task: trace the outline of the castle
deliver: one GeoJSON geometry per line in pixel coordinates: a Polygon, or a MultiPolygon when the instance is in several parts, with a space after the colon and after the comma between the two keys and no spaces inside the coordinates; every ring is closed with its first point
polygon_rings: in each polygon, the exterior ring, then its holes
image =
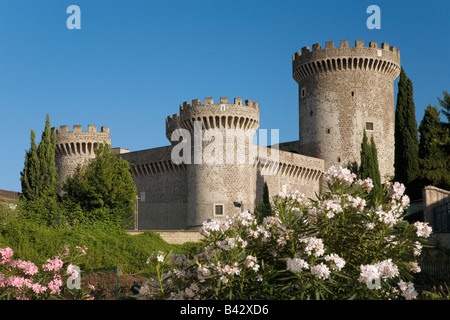
{"type": "MultiPolygon", "coordinates": [[[[292,72],[299,89],[299,140],[268,146],[253,145],[252,138],[259,128],[259,104],[250,100],[221,98],[215,102],[213,98],[198,99],[181,103],[179,113],[166,117],[166,136],[172,144],[158,148],[131,152],[127,149],[115,148],[118,155],[129,162],[131,171],[138,193],[137,214],[135,218],[135,230],[194,230],[200,227],[205,220],[219,218],[247,209],[253,211],[261,199],[265,182],[271,195],[293,190],[298,190],[311,198],[321,191],[321,176],[325,169],[333,165],[343,165],[360,160],[360,147],[364,129],[373,136],[377,146],[380,171],[383,180],[394,174],[394,81],[400,73],[400,51],[386,43],[370,42],[367,48],[361,40],[355,41],[355,46],[349,46],[348,40],[342,40],[339,47],[335,47],[332,41],[326,42],[323,49],[320,44],[313,44],[312,49],[304,47],[293,55],[292,72]]],[[[71,132],[66,125],[55,129],[57,138],[56,149],[56,162],[61,181],[73,173],[77,165],[95,157],[94,151],[97,144],[104,142],[111,144],[108,127],[102,127],[98,133],[96,126],[88,125],[88,131],[82,131],[81,126],[74,126],[71,132]]]]}

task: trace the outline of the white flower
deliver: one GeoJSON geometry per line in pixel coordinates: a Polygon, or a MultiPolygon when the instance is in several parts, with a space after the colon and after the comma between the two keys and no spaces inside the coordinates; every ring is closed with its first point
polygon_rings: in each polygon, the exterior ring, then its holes
{"type": "Polygon", "coordinates": [[[246,259],[245,261],[245,265],[247,268],[251,268],[256,272],[258,271],[260,266],[255,262],[257,262],[257,258],[253,256],[249,255],[246,259]]]}
{"type": "Polygon", "coordinates": [[[421,255],[421,251],[423,247],[422,246],[417,240],[415,243],[415,248],[414,246],[413,252],[414,256],[418,256],[421,255]]]}
{"type": "Polygon", "coordinates": [[[403,195],[405,191],[405,187],[402,183],[396,182],[392,183],[388,183],[389,188],[389,192],[393,199],[398,200],[400,200],[403,195]]]}
{"type": "Polygon", "coordinates": [[[411,266],[411,271],[415,273],[417,273],[421,272],[421,269],[417,262],[409,262],[410,268],[411,266]]]}
{"type": "Polygon", "coordinates": [[[416,298],[418,294],[417,293],[412,282],[404,282],[402,279],[398,284],[399,287],[402,292],[402,294],[405,298],[407,300],[412,300],[416,298]]]}
{"type": "Polygon", "coordinates": [[[355,199],[353,196],[349,195],[347,195],[347,199],[351,207],[356,208],[358,212],[362,212],[363,211],[366,204],[366,201],[358,196],[355,199]]]}
{"type": "Polygon", "coordinates": [[[305,251],[307,255],[311,255],[313,250],[314,252],[314,256],[318,257],[323,255],[324,253],[324,245],[322,239],[314,237],[309,237],[305,239],[300,239],[299,241],[303,243],[306,243],[305,251]]]}
{"type": "Polygon", "coordinates": [[[346,168],[331,166],[324,174],[325,178],[329,181],[331,181],[335,179],[338,179],[343,181],[349,184],[353,183],[353,182],[356,177],[356,175],[346,168]]]}
{"type": "Polygon", "coordinates": [[[392,259],[387,259],[376,263],[375,265],[378,269],[381,277],[385,279],[393,278],[394,277],[399,275],[399,271],[397,265],[395,265],[392,261],[392,259]]]}
{"type": "Polygon", "coordinates": [[[380,278],[380,273],[378,267],[374,265],[361,265],[360,268],[361,272],[358,281],[362,283],[372,283],[374,279],[375,280],[379,278],[380,278]]]}
{"type": "Polygon", "coordinates": [[[332,254],[327,255],[324,257],[326,261],[331,261],[331,268],[336,271],[340,271],[345,265],[345,260],[338,255],[334,253],[332,254]]]}
{"type": "Polygon", "coordinates": [[[163,252],[159,251],[157,257],[157,261],[159,262],[163,262],[165,257],[163,252]]]}
{"type": "Polygon", "coordinates": [[[366,177],[366,179],[362,181],[361,185],[363,185],[369,193],[371,191],[373,187],[373,183],[372,179],[368,177],[367,179],[366,177]]]}
{"type": "Polygon", "coordinates": [[[370,222],[365,224],[366,228],[370,230],[373,229],[374,229],[375,225],[375,223],[370,222]]]}
{"type": "Polygon", "coordinates": [[[429,225],[428,227],[428,222],[424,222],[416,221],[414,224],[417,230],[416,232],[417,236],[426,238],[429,237],[432,231],[432,229],[429,225]]]}
{"type": "Polygon", "coordinates": [[[288,258],[286,264],[287,262],[287,270],[288,270],[294,273],[297,273],[304,269],[308,268],[308,263],[302,259],[298,258],[288,258]]]}
{"type": "Polygon", "coordinates": [[[410,203],[410,199],[407,195],[403,195],[401,198],[401,205],[406,208],[407,207],[408,207],[410,203]]]}
{"type": "Polygon", "coordinates": [[[322,262],[321,264],[315,265],[310,268],[311,273],[320,279],[327,279],[329,276],[330,275],[330,271],[328,267],[322,262]]]}

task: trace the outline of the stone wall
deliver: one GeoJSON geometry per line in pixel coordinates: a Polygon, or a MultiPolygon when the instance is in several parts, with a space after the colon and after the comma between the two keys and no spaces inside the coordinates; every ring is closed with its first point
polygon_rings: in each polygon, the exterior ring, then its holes
{"type": "MultiPolygon", "coordinates": [[[[173,244],[182,244],[188,242],[198,242],[205,238],[198,231],[182,230],[151,230],[157,233],[167,242],[173,244]]],[[[134,235],[142,233],[146,231],[139,231],[131,230],[126,232],[130,233],[128,234],[134,235]]]]}
{"type": "Polygon", "coordinates": [[[83,165],[95,158],[95,149],[98,144],[104,143],[111,144],[111,139],[109,135],[109,127],[102,127],[100,132],[97,131],[97,125],[88,125],[88,131],[82,131],[82,127],[79,125],[73,125],[73,131],[69,131],[68,125],[64,125],[59,128],[55,127],[51,130],[56,132],[55,162],[61,182],[74,173],[78,165],[83,165]]]}
{"type": "Polygon", "coordinates": [[[423,206],[424,214],[424,221],[429,223],[430,226],[434,227],[434,215],[433,210],[438,206],[450,202],[450,191],[449,191],[432,186],[426,186],[422,191],[423,206]]]}
{"type": "Polygon", "coordinates": [[[323,50],[319,44],[314,44],[311,51],[307,46],[293,56],[293,76],[298,84],[299,92],[299,153],[325,160],[325,168],[335,165],[343,166],[352,161],[360,162],[360,147],[365,128],[369,139],[373,136],[377,147],[380,170],[383,182],[394,174],[394,91],[393,84],[400,71],[400,52],[384,42],[380,49],[377,43],[371,41],[366,48],[363,41],[357,40],[354,47],[350,47],[347,40],[343,40],[339,47],[334,47],[333,41],[327,42],[323,50]]]}

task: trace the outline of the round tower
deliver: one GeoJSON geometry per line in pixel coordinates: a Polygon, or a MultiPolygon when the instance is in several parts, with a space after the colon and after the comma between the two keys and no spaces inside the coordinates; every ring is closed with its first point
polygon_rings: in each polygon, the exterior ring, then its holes
{"type": "Polygon", "coordinates": [[[377,148],[379,165],[382,181],[394,174],[394,81],[400,73],[400,52],[394,47],[382,42],[381,49],[376,42],[370,42],[368,47],[364,47],[364,41],[356,39],[354,47],[350,47],[348,40],[340,40],[340,47],[335,47],[333,41],[326,42],[323,50],[319,44],[313,44],[311,52],[309,47],[303,47],[301,52],[293,54],[293,77],[298,84],[299,92],[299,150],[301,154],[324,159],[326,168],[335,165],[344,166],[353,161],[360,163],[360,154],[363,132],[365,128],[369,139],[373,135],[377,148]]]}
{"type": "Polygon", "coordinates": [[[166,136],[175,146],[179,141],[176,129],[184,129],[184,134],[188,133],[190,140],[190,155],[186,164],[187,184],[187,224],[189,228],[195,228],[201,226],[204,220],[222,218],[246,209],[253,210],[255,205],[256,183],[256,168],[251,147],[254,135],[259,126],[259,104],[248,99],[243,103],[242,98],[235,98],[233,103],[222,97],[218,103],[214,103],[213,98],[205,98],[203,105],[200,99],[184,102],[180,107],[180,113],[170,116],[166,120],[166,136]]]}
{"type": "Polygon", "coordinates": [[[56,131],[56,138],[55,161],[59,176],[60,182],[64,182],[66,178],[74,173],[78,165],[83,165],[88,161],[95,158],[95,151],[94,151],[98,144],[104,143],[111,144],[111,139],[109,135],[109,127],[101,127],[101,132],[97,132],[97,125],[88,125],[88,131],[82,131],[82,127],[79,125],[73,125],[73,131],[69,131],[68,125],[64,125],[59,128],[52,128],[52,130],[56,131]]]}

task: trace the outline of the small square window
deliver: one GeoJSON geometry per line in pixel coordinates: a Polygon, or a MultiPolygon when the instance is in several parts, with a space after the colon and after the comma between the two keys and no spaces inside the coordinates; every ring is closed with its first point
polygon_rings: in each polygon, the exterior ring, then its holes
{"type": "Polygon", "coordinates": [[[218,204],[214,205],[214,215],[219,216],[223,216],[224,212],[224,206],[221,204],[218,204]]]}
{"type": "Polygon", "coordinates": [[[366,122],[366,130],[373,130],[373,122],[366,122]]]}

